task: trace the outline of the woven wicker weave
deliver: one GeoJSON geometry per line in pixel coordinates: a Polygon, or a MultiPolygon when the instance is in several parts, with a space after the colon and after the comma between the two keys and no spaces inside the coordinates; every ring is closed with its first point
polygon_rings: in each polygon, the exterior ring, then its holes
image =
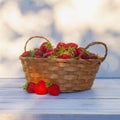
{"type": "MultiPolygon", "coordinates": [[[[69,92],[85,90],[90,89],[92,86],[97,73],[99,69],[100,64],[104,61],[107,55],[107,51],[108,51],[106,44],[101,42],[92,42],[85,47],[85,49],[89,48],[90,46],[97,45],[99,44],[104,46],[105,48],[105,53],[104,57],[101,57],[97,59],[82,59],[78,60],[72,59],[67,59],[49,58],[41,58],[23,57],[19,57],[21,61],[25,75],[27,81],[29,82],[33,81],[32,82],[36,83],[40,80],[43,80],[47,82],[49,81],[55,83],[56,83],[59,85],[61,93],[62,92],[69,92]]],[[[24,50],[25,52],[28,42],[33,38],[41,38],[45,40],[49,41],[48,39],[42,36],[33,36],[28,39],[25,45],[24,50]]]]}

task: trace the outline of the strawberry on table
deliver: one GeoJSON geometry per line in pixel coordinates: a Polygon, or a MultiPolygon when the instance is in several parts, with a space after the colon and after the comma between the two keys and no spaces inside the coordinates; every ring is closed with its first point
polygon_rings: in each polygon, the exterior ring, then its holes
{"type": "Polygon", "coordinates": [[[47,93],[47,89],[46,84],[44,81],[39,81],[35,86],[34,90],[36,94],[43,95],[47,93]]]}
{"type": "Polygon", "coordinates": [[[48,92],[50,95],[57,96],[60,94],[60,89],[58,85],[57,84],[53,84],[49,87],[48,88],[48,92]]]}
{"type": "Polygon", "coordinates": [[[29,93],[34,93],[34,91],[35,83],[31,82],[28,83],[27,81],[24,86],[24,89],[29,93]]]}

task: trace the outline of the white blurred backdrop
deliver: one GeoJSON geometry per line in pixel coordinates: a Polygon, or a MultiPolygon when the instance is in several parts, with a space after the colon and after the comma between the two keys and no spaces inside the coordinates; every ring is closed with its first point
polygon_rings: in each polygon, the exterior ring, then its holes
{"type": "MultiPolygon", "coordinates": [[[[120,77],[120,0],[0,0],[0,77],[24,77],[24,72],[23,74],[22,66],[19,59],[19,55],[23,52],[24,44],[28,38],[34,35],[42,35],[48,37],[55,46],[59,41],[70,42],[75,42],[81,46],[85,46],[89,43],[95,41],[101,41],[106,43],[109,49],[108,55],[105,61],[101,65],[100,69],[96,77],[120,77]]],[[[31,48],[31,50],[34,46],[39,47],[41,41],[37,40],[33,40],[29,45],[28,49],[31,48]]],[[[97,47],[93,47],[93,51],[102,55],[104,54],[104,49],[97,47]]]]}

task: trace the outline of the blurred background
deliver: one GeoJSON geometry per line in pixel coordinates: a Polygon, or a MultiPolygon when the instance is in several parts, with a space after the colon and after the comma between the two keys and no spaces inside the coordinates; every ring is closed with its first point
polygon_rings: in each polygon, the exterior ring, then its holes
{"type": "MultiPolygon", "coordinates": [[[[0,0],[0,77],[12,77],[24,77],[24,72],[23,72],[21,63],[19,59],[19,55],[23,52],[24,45],[27,39],[32,36],[37,35],[42,35],[49,38],[55,46],[59,41],[68,42],[74,42],[84,47],[89,43],[95,41],[99,41],[103,42],[107,44],[109,50],[108,55],[105,61],[101,65],[97,77],[107,77],[105,78],[114,77],[120,77],[120,0],[0,0]]],[[[99,54],[104,55],[104,47],[98,45],[91,47],[91,50],[99,54]]],[[[33,49],[34,46],[39,47],[42,40],[35,39],[29,43],[27,49],[33,49]]]]}

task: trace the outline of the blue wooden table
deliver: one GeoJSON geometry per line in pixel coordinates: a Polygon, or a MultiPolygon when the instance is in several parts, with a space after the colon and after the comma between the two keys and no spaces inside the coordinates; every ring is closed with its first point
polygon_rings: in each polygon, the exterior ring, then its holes
{"type": "Polygon", "coordinates": [[[24,84],[25,80],[26,79],[2,79],[1,77],[0,82],[0,120],[67,120],[65,119],[72,120],[120,120],[120,79],[96,79],[93,85],[91,90],[81,92],[69,93],[62,93],[58,96],[57,97],[48,95],[43,95],[29,94],[25,92],[22,88],[24,84]]]}

